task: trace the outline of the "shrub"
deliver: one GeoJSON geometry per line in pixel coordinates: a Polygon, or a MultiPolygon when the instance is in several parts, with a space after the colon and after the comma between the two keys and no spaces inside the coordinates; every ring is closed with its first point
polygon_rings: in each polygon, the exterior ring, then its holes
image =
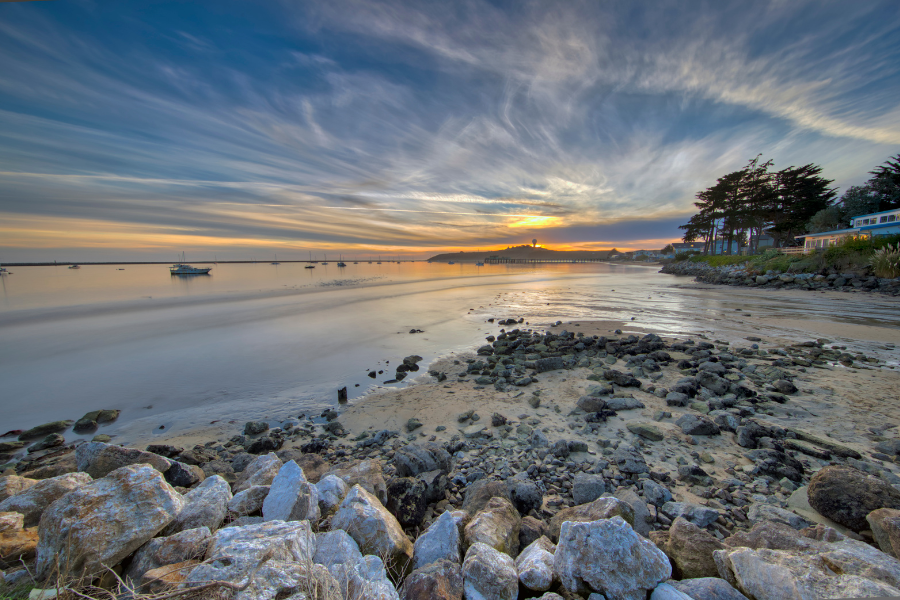
{"type": "Polygon", "coordinates": [[[876,275],[880,277],[889,278],[900,277],[900,243],[895,245],[887,244],[879,248],[870,259],[868,264],[872,267],[876,275]]]}

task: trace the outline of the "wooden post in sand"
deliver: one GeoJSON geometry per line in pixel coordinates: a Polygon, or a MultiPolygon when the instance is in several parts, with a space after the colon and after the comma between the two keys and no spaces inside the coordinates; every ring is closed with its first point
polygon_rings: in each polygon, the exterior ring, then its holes
{"type": "Polygon", "coordinates": [[[338,389],[338,402],[341,403],[346,403],[348,400],[347,386],[338,389]]]}

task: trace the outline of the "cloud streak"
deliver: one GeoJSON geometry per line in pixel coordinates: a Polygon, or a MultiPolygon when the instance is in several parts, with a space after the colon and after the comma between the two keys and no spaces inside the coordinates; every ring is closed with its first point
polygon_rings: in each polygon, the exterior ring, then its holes
{"type": "Polygon", "coordinates": [[[676,238],[677,224],[691,213],[694,193],[762,151],[780,167],[817,161],[842,186],[859,183],[870,169],[900,149],[900,60],[898,7],[893,3],[700,3],[689,9],[666,1],[639,11],[625,4],[584,2],[522,3],[513,10],[478,0],[449,4],[342,0],[312,4],[285,0],[248,16],[240,3],[226,1],[199,20],[188,6],[160,7],[151,14],[125,4],[94,13],[87,5],[36,3],[3,6],[0,33],[0,251],[23,259],[57,235],[62,247],[106,247],[118,239],[126,253],[130,228],[139,228],[142,249],[174,244],[240,249],[255,246],[392,249],[422,255],[433,248],[517,243],[535,236],[569,247],[628,242],[613,230],[629,230],[633,242],[676,238]],[[643,221],[645,231],[632,230],[622,224],[643,221]]]}

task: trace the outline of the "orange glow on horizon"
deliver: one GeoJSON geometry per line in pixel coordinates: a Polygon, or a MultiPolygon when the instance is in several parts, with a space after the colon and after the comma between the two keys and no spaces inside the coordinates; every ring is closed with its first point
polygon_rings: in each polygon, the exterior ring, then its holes
{"type": "MultiPolygon", "coordinates": [[[[508,247],[531,246],[531,239],[514,239],[489,245],[449,244],[440,246],[414,243],[421,240],[396,240],[390,244],[356,243],[341,243],[318,240],[236,237],[220,237],[206,234],[191,227],[148,225],[107,221],[96,219],[10,214],[0,214],[0,238],[2,247],[22,249],[49,249],[56,248],[152,251],[156,250],[195,249],[212,251],[225,248],[257,249],[271,252],[292,251],[306,253],[311,250],[315,253],[330,252],[361,253],[418,257],[427,257],[442,253],[479,252],[489,254],[501,252],[508,247]]],[[[680,240],[664,238],[622,241],[586,241],[555,244],[551,242],[539,243],[536,248],[559,251],[598,251],[616,249],[623,251],[640,249],[657,250],[680,240]]],[[[539,223],[548,223],[556,217],[530,217],[516,223],[517,227],[533,227],[539,223]]]]}

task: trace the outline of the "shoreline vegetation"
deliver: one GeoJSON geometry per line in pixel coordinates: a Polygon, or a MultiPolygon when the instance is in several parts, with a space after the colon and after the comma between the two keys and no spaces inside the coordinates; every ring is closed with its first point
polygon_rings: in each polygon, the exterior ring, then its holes
{"type": "MultiPolygon", "coordinates": [[[[68,420],[0,439],[3,453],[18,455],[0,479],[0,532],[6,597],[27,597],[32,589],[69,588],[95,599],[123,593],[137,599],[155,594],[198,594],[197,586],[210,584],[218,596],[257,600],[397,598],[587,598],[592,592],[611,598],[735,598],[855,597],[900,595],[900,441],[896,391],[900,382],[894,344],[867,342],[865,352],[821,337],[787,343],[751,336],[730,342],[701,334],[670,337],[621,331],[619,322],[580,322],[525,329],[515,314],[491,320],[500,330],[475,351],[438,359],[416,385],[369,396],[364,401],[278,423],[248,422],[215,439],[167,440],[141,448],[122,448],[102,433],[89,443],[66,443],[63,433],[76,424],[68,420]],[[784,579],[775,587],[760,574],[775,569],[784,579]]],[[[79,420],[82,431],[116,415],[99,410],[79,420]]],[[[419,372],[421,357],[405,357],[397,372],[419,372]]]]}
{"type": "Polygon", "coordinates": [[[900,295],[900,235],[869,240],[849,238],[825,250],[808,254],[786,254],[774,248],[755,256],[727,255],[678,255],[675,261],[664,264],[660,273],[694,276],[697,282],[726,285],[809,290],[835,290],[849,292],[871,291],[891,295],[900,295]]]}

